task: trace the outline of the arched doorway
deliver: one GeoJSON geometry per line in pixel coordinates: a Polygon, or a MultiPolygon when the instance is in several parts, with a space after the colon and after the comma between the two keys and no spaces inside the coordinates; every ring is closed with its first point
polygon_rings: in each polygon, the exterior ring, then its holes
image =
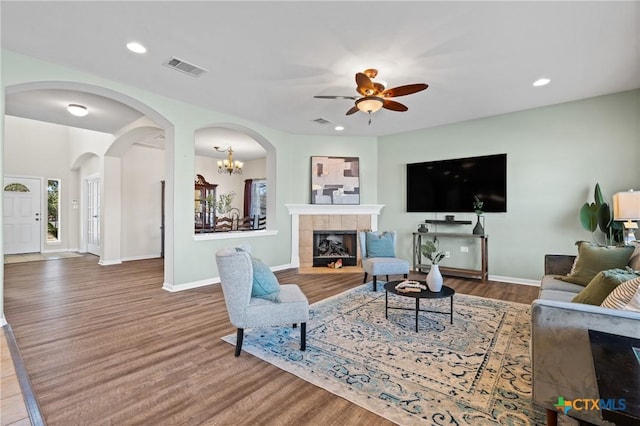
{"type": "MultiPolygon", "coordinates": [[[[6,87],[5,100],[14,95],[33,93],[40,91],[65,91],[92,95],[119,103],[139,112],[156,130],[164,133],[163,142],[166,148],[164,162],[164,179],[166,183],[166,204],[167,218],[165,230],[166,244],[164,266],[165,282],[171,282],[173,278],[173,223],[172,219],[173,205],[173,176],[174,160],[173,156],[174,132],[172,123],[151,107],[125,94],[103,87],[73,82],[64,82],[53,81],[49,82],[37,82],[14,85],[6,87]]],[[[112,146],[100,153],[104,159],[101,169],[103,182],[112,179],[119,179],[120,156],[127,150],[122,148],[131,143],[131,137],[136,134],[131,128],[119,134],[114,134],[112,140],[112,146]]],[[[117,221],[113,221],[108,229],[108,220],[101,223],[103,236],[113,237],[116,241],[111,241],[110,247],[117,247],[122,232],[117,221]]],[[[110,185],[109,191],[104,191],[105,195],[109,192],[112,199],[121,196],[112,189],[118,185],[110,185]]],[[[145,132],[139,128],[149,126],[137,125],[138,132],[145,132]]],[[[83,152],[76,152],[77,159],[83,156],[83,152]]],[[[104,246],[102,251],[104,255],[104,249],[110,246],[104,246]]]]}

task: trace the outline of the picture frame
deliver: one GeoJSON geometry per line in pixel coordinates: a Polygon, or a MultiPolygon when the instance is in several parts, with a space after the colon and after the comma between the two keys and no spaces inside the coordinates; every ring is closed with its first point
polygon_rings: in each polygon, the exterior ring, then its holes
{"type": "Polygon", "coordinates": [[[311,190],[310,192],[311,204],[357,205],[361,204],[360,202],[359,157],[322,156],[311,156],[311,190]]]}

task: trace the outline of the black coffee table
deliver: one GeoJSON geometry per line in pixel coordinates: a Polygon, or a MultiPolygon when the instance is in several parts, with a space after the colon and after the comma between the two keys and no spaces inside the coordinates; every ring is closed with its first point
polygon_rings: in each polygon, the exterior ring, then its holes
{"type": "Polygon", "coordinates": [[[599,396],[603,400],[608,401],[608,408],[601,407],[601,414],[603,419],[614,423],[620,426],[640,425],[640,396],[638,392],[640,385],[640,357],[635,352],[640,350],[640,339],[588,329],[588,330],[599,396]],[[625,401],[624,405],[619,404],[621,400],[625,401]]]}
{"type": "Polygon", "coordinates": [[[420,311],[425,312],[448,314],[450,315],[450,323],[453,324],[453,297],[455,293],[455,290],[447,286],[443,285],[441,291],[437,292],[433,292],[427,289],[419,292],[400,292],[394,288],[403,281],[391,281],[384,284],[385,292],[385,318],[388,318],[388,309],[407,310],[415,311],[416,328],[416,332],[418,332],[418,315],[420,311]],[[450,298],[450,311],[448,312],[425,310],[420,310],[420,299],[443,299],[445,298],[450,298]],[[415,309],[400,307],[390,307],[388,304],[388,294],[391,293],[401,296],[413,298],[416,300],[415,309]]]}

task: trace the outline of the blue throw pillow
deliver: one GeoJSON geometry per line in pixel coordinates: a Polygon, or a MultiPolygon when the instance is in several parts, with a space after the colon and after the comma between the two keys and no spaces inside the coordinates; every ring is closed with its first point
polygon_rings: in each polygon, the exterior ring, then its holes
{"type": "Polygon", "coordinates": [[[251,296],[253,297],[266,299],[275,302],[280,302],[279,298],[280,286],[276,277],[267,265],[260,260],[252,257],[251,259],[253,270],[253,283],[251,296]]]}
{"type": "Polygon", "coordinates": [[[366,257],[395,257],[395,252],[394,247],[393,236],[391,233],[385,232],[380,234],[372,232],[367,232],[366,237],[366,244],[367,250],[366,257]]]}

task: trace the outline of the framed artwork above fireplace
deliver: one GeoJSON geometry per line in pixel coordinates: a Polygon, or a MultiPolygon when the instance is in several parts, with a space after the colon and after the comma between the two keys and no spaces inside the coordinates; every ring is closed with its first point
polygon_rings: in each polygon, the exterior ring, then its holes
{"type": "Polygon", "coordinates": [[[360,204],[359,157],[353,157],[313,156],[311,159],[311,204],[329,204],[356,205],[360,204]]]}

